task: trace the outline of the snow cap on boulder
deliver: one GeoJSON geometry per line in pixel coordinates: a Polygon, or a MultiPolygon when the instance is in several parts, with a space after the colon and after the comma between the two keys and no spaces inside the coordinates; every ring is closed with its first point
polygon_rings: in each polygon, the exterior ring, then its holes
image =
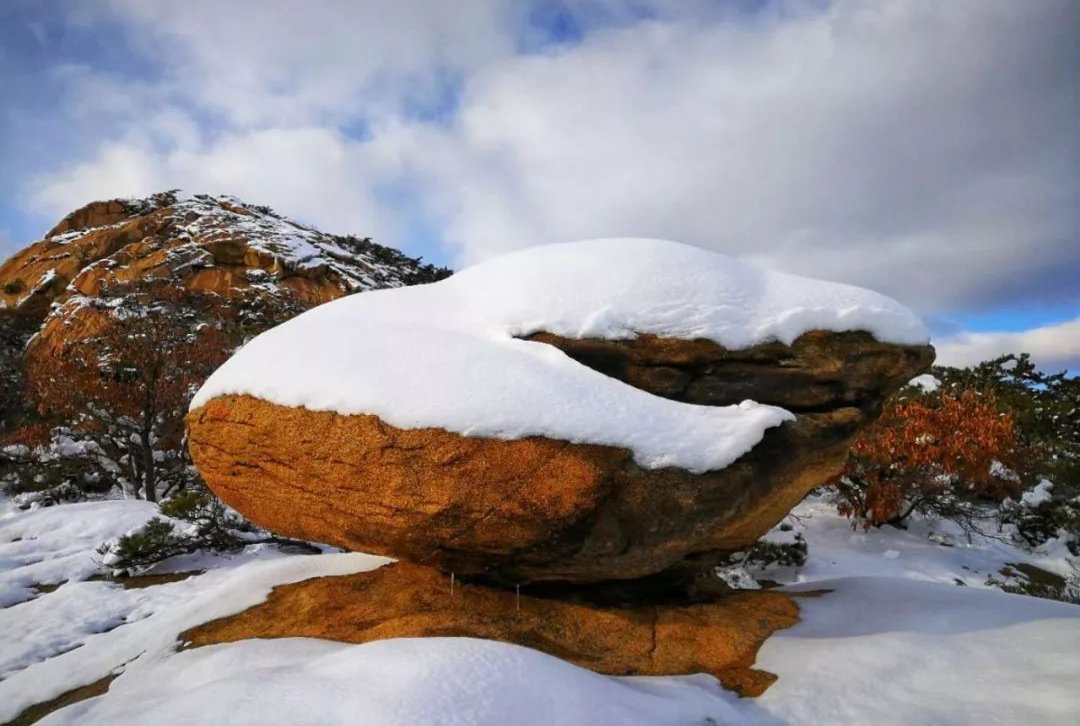
{"type": "Polygon", "coordinates": [[[631,339],[641,335],[714,342],[728,349],[741,349],[772,340],[788,344],[810,330],[866,331],[882,342],[909,345],[926,344],[929,335],[918,317],[894,300],[868,290],[766,270],[729,257],[678,243],[651,239],[606,239],[536,247],[494,258],[432,285],[365,293],[323,305],[259,336],[217,371],[193,398],[193,411],[218,396],[245,394],[281,405],[342,414],[371,414],[398,428],[438,428],[470,436],[510,439],[532,436],[628,448],[645,468],[676,466],[693,472],[721,469],[755,446],[766,430],[792,417],[786,410],[749,401],[730,406],[696,406],[650,395],[581,365],[553,347],[520,339],[538,331],[578,339],[631,339]]]}

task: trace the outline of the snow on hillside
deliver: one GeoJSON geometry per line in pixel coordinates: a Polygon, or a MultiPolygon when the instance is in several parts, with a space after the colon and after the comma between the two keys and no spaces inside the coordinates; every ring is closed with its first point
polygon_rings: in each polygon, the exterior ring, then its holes
{"type": "Polygon", "coordinates": [[[385,558],[355,553],[292,557],[268,546],[252,546],[238,556],[211,558],[187,564],[208,571],[179,581],[133,590],[108,581],[86,581],[98,571],[83,564],[95,561],[99,535],[118,536],[148,520],[156,510],[143,502],[113,500],[18,511],[0,496],[0,582],[7,601],[16,603],[0,610],[0,723],[5,723],[25,708],[100,679],[134,660],[144,665],[173,651],[177,635],[201,622],[238,612],[263,600],[274,585],[315,577],[366,570],[390,562],[385,558]],[[18,601],[39,571],[54,584],[60,570],[72,578],[54,590],[41,592],[34,599],[18,601]]]}
{"type": "MultiPolygon", "coordinates": [[[[243,259],[228,260],[225,264],[252,263],[249,254],[259,256],[271,271],[252,269],[252,286],[272,287],[289,274],[328,273],[344,293],[403,286],[427,281],[448,274],[396,250],[355,237],[327,234],[279,215],[266,207],[250,204],[229,195],[188,194],[176,190],[140,199],[112,200],[128,211],[121,221],[54,233],[36,244],[25,263],[45,272],[9,303],[0,299],[0,307],[18,307],[23,301],[50,287],[58,275],[54,266],[70,264],[71,248],[92,236],[84,254],[101,255],[95,250],[105,232],[128,227],[132,234],[146,235],[134,245],[125,244],[119,252],[91,259],[86,269],[100,266],[111,269],[128,264],[130,255],[143,256],[162,255],[170,271],[209,268],[222,264],[209,249],[219,242],[240,242],[244,247],[243,259]],[[131,227],[132,221],[154,214],[153,224],[131,227]]],[[[84,269],[81,264],[67,271],[69,275],[84,269]]],[[[85,209],[108,203],[89,204],[85,209]]],[[[72,286],[66,292],[78,292],[72,286]]]]}
{"type": "Polygon", "coordinates": [[[1080,608],[1023,597],[887,579],[861,578],[820,583],[832,593],[802,600],[804,622],[766,642],[757,665],[780,675],[779,681],[759,699],[739,699],[707,676],[635,678],[608,678],[519,646],[462,638],[404,639],[352,645],[300,638],[271,641],[252,640],[186,652],[121,676],[106,695],[56,713],[41,724],[93,726],[147,722],[165,726],[210,723],[258,726],[269,724],[423,724],[549,726],[604,724],[737,724],[771,726],[782,724],[938,724],[1070,724],[1080,710],[1080,694],[1074,687],[1080,649],[1080,608]]]}
{"type": "Polygon", "coordinates": [[[395,257],[397,262],[415,262],[396,251],[352,238],[332,236],[275,214],[267,208],[249,205],[231,196],[187,195],[179,194],[172,215],[180,234],[200,247],[221,240],[239,239],[246,241],[249,248],[275,258],[287,270],[308,270],[326,268],[336,273],[343,282],[345,292],[398,287],[407,284],[402,270],[379,259],[377,252],[395,257]]]}
{"type": "MultiPolygon", "coordinates": [[[[289,555],[257,546],[240,555],[179,564],[208,569],[185,580],[130,591],[112,582],[72,582],[0,610],[0,723],[27,707],[114,673],[122,673],[106,694],[59,710],[39,723],[91,725],[226,723],[235,724],[590,724],[979,724],[1072,725],[1080,707],[1080,607],[999,592],[987,584],[987,577],[1010,562],[1029,562],[1053,571],[1065,565],[1052,552],[1027,554],[994,540],[962,541],[940,526],[922,520],[906,531],[887,529],[856,533],[819,498],[798,507],[792,520],[809,542],[809,560],[802,569],[772,575],[796,584],[794,590],[824,591],[799,597],[803,622],[768,639],[756,664],[780,678],[761,698],[740,700],[711,677],[619,678],[603,677],[523,647],[466,639],[411,639],[351,645],[306,639],[240,642],[176,653],[176,635],[193,625],[243,609],[262,600],[273,585],[311,577],[367,570],[387,561],[359,554],[289,555]]],[[[22,512],[0,507],[0,566],[6,581],[25,591],[26,569],[92,553],[94,536],[80,537],[79,531],[117,534],[136,517],[129,502],[115,501],[22,512]]]]}
{"type": "Polygon", "coordinates": [[[235,644],[207,647],[181,654],[137,675],[117,679],[115,694],[68,709],[41,723],[95,726],[137,722],[143,719],[161,726],[213,723],[258,726],[269,724],[402,724],[478,724],[565,726],[600,724],[701,724],[718,713],[737,714],[733,697],[724,693],[715,680],[706,677],[619,679],[601,676],[533,650],[502,643],[464,638],[403,639],[350,646],[302,637],[274,641],[253,640],[235,644]]]}
{"type": "Polygon", "coordinates": [[[732,723],[849,724],[901,725],[916,724],[950,725],[1023,724],[1030,726],[1075,724],[1080,708],[1080,607],[1000,592],[894,578],[847,578],[817,582],[797,589],[829,590],[825,595],[800,600],[802,623],[769,639],[758,654],[757,667],[779,674],[779,681],[747,710],[747,717],[732,723]]]}
{"type": "Polygon", "coordinates": [[[835,507],[823,496],[811,495],[794,509],[783,522],[766,535],[765,539],[780,544],[801,535],[809,545],[809,559],[802,567],[777,567],[773,565],[748,573],[757,578],[785,585],[810,583],[844,577],[886,577],[982,588],[994,587],[987,580],[1006,581],[1000,570],[1011,565],[1028,564],[1065,578],[1075,573],[1066,548],[1054,538],[1032,553],[1010,544],[1009,531],[989,532],[985,535],[965,532],[954,522],[911,517],[903,530],[888,526],[865,531],[837,513],[835,507]]]}
{"type": "Polygon", "coordinates": [[[469,435],[508,439],[537,435],[574,442],[626,447],[643,467],[677,466],[696,472],[723,468],[757,444],[766,429],[792,417],[787,411],[750,402],[728,407],[702,407],[659,398],[582,366],[552,347],[518,338],[540,330],[569,337],[626,338],[645,333],[684,339],[709,339],[733,350],[772,340],[789,342],[811,329],[869,331],[882,341],[924,345],[928,333],[918,317],[895,301],[864,289],[773,272],[694,247],[658,240],[626,239],[589,241],[532,248],[490,260],[435,284],[373,293],[335,301],[298,316],[253,340],[210,377],[191,403],[192,410],[223,394],[247,394],[283,405],[340,412],[374,414],[400,428],[434,427],[469,435]],[[317,362],[318,376],[309,375],[317,362]]]}

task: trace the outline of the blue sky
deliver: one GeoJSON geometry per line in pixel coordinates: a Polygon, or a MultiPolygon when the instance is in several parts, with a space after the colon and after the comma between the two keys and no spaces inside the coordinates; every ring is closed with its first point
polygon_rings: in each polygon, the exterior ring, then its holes
{"type": "Polygon", "coordinates": [[[0,132],[0,256],[31,242],[66,212],[91,200],[175,188],[234,194],[330,231],[359,233],[457,268],[511,248],[601,235],[667,237],[745,257],[778,269],[872,287],[898,298],[927,317],[945,359],[956,363],[1022,346],[1048,368],[1080,365],[1080,137],[1077,133],[1080,6],[1068,0],[776,0],[566,0],[438,2],[191,0],[7,0],[0,5],[0,74],[6,90],[0,132]]]}

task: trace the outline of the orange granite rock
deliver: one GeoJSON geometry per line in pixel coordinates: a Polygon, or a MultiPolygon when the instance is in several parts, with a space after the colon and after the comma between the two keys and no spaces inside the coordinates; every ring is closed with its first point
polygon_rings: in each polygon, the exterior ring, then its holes
{"type": "MultiPolygon", "coordinates": [[[[679,579],[695,579],[694,571],[708,571],[710,558],[748,546],[776,524],[807,492],[839,471],[853,435],[876,416],[883,398],[930,364],[932,348],[883,345],[862,334],[830,334],[831,347],[815,333],[788,350],[818,350],[787,355],[814,360],[790,375],[823,380],[816,400],[803,396],[765,361],[760,378],[780,381],[772,391],[764,382],[756,387],[759,402],[791,405],[792,395],[820,405],[767,432],[758,445],[726,469],[696,474],[678,468],[642,469],[628,450],[534,437],[510,441],[465,436],[439,429],[400,430],[374,416],[337,414],[282,406],[247,396],[221,396],[189,414],[189,449],[202,476],[220,497],[259,525],[289,537],[325,542],[349,549],[378,553],[509,584],[537,581],[594,582],[643,578],[666,572],[679,579]],[[854,372],[846,387],[830,383],[842,377],[845,366],[854,372]]],[[[724,363],[707,364],[710,397],[723,386],[724,363]]],[[[626,376],[648,390],[640,376],[626,376]]]]}
{"type": "Polygon", "coordinates": [[[84,303],[87,299],[123,295],[126,287],[145,280],[163,280],[182,288],[234,300],[256,301],[279,295],[306,309],[356,291],[432,281],[449,274],[366,240],[324,234],[282,218],[267,208],[249,205],[229,197],[198,196],[186,199],[170,191],[144,199],[94,202],[70,214],[43,237],[0,264],[0,309],[21,319],[27,327],[38,330],[27,350],[29,365],[40,369],[62,355],[72,342],[97,334],[108,317],[84,303]]]}
{"type": "Polygon", "coordinates": [[[726,687],[746,696],[758,696],[776,679],[773,674],[753,669],[756,653],[770,634],[798,623],[798,608],[787,594],[767,591],[744,592],[710,602],[682,605],[643,604],[630,607],[604,607],[581,602],[530,596],[526,587],[518,598],[516,591],[457,581],[452,590],[449,577],[433,569],[405,563],[396,563],[370,572],[308,580],[275,588],[266,602],[241,613],[193,628],[180,636],[182,640],[200,646],[252,638],[311,637],[356,643],[400,637],[461,636],[498,640],[531,647],[600,673],[615,675],[679,675],[705,672],[716,676],[726,687]]]}

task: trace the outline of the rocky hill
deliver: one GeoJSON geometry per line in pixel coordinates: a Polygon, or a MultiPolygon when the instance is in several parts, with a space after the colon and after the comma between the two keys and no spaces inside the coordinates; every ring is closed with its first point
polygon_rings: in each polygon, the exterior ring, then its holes
{"type": "Polygon", "coordinates": [[[101,317],[88,302],[105,297],[123,297],[124,290],[147,280],[245,302],[275,299],[306,308],[355,292],[436,281],[450,274],[448,270],[432,266],[364,238],[327,234],[282,217],[265,206],[252,205],[229,196],[187,195],[172,190],[142,199],[121,199],[93,202],[69,214],[43,237],[0,265],[0,310],[26,330],[37,331],[27,353],[38,362],[63,350],[66,342],[98,329],[101,317]]]}
{"type": "Polygon", "coordinates": [[[94,202],[70,213],[43,237],[0,265],[0,490],[50,501],[122,489],[130,495],[141,490],[148,497],[190,483],[181,417],[193,388],[236,348],[260,332],[317,305],[353,293],[437,281],[451,273],[362,238],[327,234],[280,216],[269,209],[224,196],[186,195],[171,190],[142,199],[94,202]]]}

